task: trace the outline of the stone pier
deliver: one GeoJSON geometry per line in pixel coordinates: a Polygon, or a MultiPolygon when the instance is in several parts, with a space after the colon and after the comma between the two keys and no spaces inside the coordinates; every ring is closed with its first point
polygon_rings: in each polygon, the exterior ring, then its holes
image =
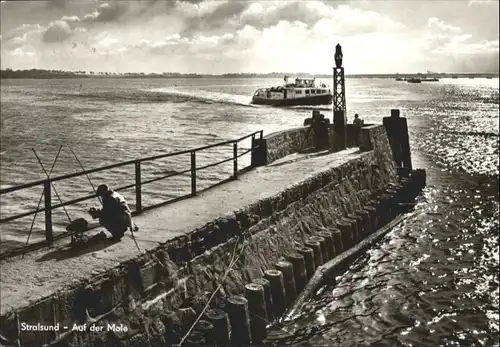
{"type": "MultiPolygon", "coordinates": [[[[54,246],[4,261],[0,264],[1,293],[0,344],[5,345],[37,346],[52,343],[62,346],[108,345],[121,346],[160,346],[177,344],[184,339],[183,345],[196,345],[219,339],[237,341],[231,334],[231,320],[240,313],[228,299],[249,297],[248,318],[245,322],[245,338],[261,339],[264,322],[281,318],[264,306],[272,299],[273,288],[251,283],[268,283],[262,280],[270,270],[287,272],[283,288],[296,297],[310,275],[314,252],[306,249],[308,240],[322,240],[320,248],[326,260],[339,256],[350,247],[374,231],[380,204],[398,206],[401,189],[417,193],[425,183],[425,174],[417,170],[406,179],[411,189],[401,183],[386,129],[381,125],[366,125],[359,131],[359,146],[335,152],[296,153],[300,149],[313,147],[313,140],[307,137],[308,127],[303,127],[268,135],[260,142],[261,146],[252,159],[256,168],[239,176],[237,180],[218,186],[195,197],[143,213],[134,219],[141,229],[136,235],[140,253],[129,234],[117,243],[96,243],[75,251],[59,240],[54,246]],[[59,325],[59,331],[25,331],[26,324],[32,326],[39,323],[45,326],[59,325]],[[200,243],[210,244],[206,249],[197,247],[200,243]],[[301,269],[288,269],[291,263],[301,269]],[[198,316],[202,323],[194,324],[198,316]]],[[[347,128],[347,144],[358,143],[350,138],[347,128]]],[[[287,297],[285,303],[288,308],[293,300],[287,297]]]]}

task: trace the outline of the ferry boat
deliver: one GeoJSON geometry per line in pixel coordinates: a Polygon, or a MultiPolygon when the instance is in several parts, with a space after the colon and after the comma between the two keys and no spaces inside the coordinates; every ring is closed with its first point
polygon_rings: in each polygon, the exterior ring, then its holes
{"type": "Polygon", "coordinates": [[[313,105],[328,105],[332,103],[333,97],[331,90],[324,84],[317,84],[314,78],[310,79],[296,78],[294,83],[288,83],[288,76],[284,76],[285,84],[282,86],[258,89],[254,94],[252,100],[252,104],[279,106],[313,105]]]}

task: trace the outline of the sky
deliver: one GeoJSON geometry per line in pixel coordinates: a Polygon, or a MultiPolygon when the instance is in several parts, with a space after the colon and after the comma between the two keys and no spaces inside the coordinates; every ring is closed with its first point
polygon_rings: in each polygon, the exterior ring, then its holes
{"type": "Polygon", "coordinates": [[[499,73],[499,0],[450,0],[446,1],[402,0],[275,1],[173,0],[114,1],[76,0],[20,1],[1,1],[1,68],[24,69],[30,68],[82,71],[163,73],[168,72],[218,74],[235,73],[302,72],[328,74],[332,72],[334,46],[340,42],[344,55],[344,67],[347,74],[375,73],[460,72],[499,73]]]}

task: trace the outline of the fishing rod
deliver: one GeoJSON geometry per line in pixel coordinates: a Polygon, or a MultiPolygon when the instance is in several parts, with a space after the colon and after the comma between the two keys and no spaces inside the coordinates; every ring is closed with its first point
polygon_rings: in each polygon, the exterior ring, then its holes
{"type": "Polygon", "coordinates": [[[95,195],[99,201],[102,206],[103,206],[103,203],[101,199],[97,194],[97,192],[89,176],[80,160],[78,158],[76,154],[72,149],[71,147],[68,147],[71,152],[74,156],[76,160],[80,166],[82,170],[85,174],[93,190],[95,195]]]}
{"type": "MultiPolygon", "coordinates": [[[[71,148],[72,147],[68,147],[74,156],[76,160],[85,174],[96,196],[103,207],[104,207],[103,203],[101,199],[97,194],[97,192],[89,176],[80,160],[78,158],[76,154],[71,148]]],[[[135,244],[140,253],[141,252],[140,248],[135,237],[134,230],[139,230],[135,222],[132,221],[133,227],[130,224],[131,229],[130,230],[135,244]]]]}
{"type": "Polygon", "coordinates": [[[70,223],[72,222],[70,217],[64,205],[63,204],[62,200],[59,195],[54,185],[50,180],[50,177],[46,170],[37,153],[33,147],[32,150],[34,153],[43,170],[53,189],[56,196],[61,204],[64,211],[70,223]]]}
{"type": "MultiPolygon", "coordinates": [[[[34,228],[34,223],[36,219],[41,202],[44,196],[45,191],[42,191],[42,193],[39,200],[31,225],[27,241],[25,247],[26,248],[28,247],[30,236],[32,232],[33,226],[34,228]]],[[[52,173],[61,151],[64,145],[60,145],[59,149],[50,169],[49,174],[49,178],[52,173]]],[[[22,258],[24,257],[24,253],[23,252],[22,258]]]]}

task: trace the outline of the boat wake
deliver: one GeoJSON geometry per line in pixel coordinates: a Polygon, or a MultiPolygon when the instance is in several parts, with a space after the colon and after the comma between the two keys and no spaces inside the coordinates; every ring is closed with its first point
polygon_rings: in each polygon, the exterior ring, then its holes
{"type": "Polygon", "coordinates": [[[202,103],[207,104],[230,104],[247,107],[258,107],[260,106],[251,104],[251,99],[249,96],[215,92],[210,92],[202,90],[186,90],[171,88],[154,88],[156,89],[142,90],[142,91],[151,93],[157,95],[159,94],[166,98],[171,98],[176,100],[179,102],[185,101],[202,103]]]}
{"type": "Polygon", "coordinates": [[[185,90],[170,88],[157,88],[153,89],[144,89],[120,90],[119,93],[115,92],[100,91],[83,93],[60,93],[55,95],[65,100],[69,97],[116,102],[122,101],[128,103],[185,103],[189,102],[193,103],[210,104],[229,104],[247,107],[258,107],[260,106],[251,104],[251,97],[244,95],[238,95],[204,91],[202,90],[185,90]]]}
{"type": "Polygon", "coordinates": [[[302,106],[296,106],[286,107],[288,108],[296,110],[310,110],[327,111],[331,111],[333,110],[333,106],[331,104],[330,106],[326,105],[316,106],[311,105],[307,106],[306,105],[302,106]]]}

